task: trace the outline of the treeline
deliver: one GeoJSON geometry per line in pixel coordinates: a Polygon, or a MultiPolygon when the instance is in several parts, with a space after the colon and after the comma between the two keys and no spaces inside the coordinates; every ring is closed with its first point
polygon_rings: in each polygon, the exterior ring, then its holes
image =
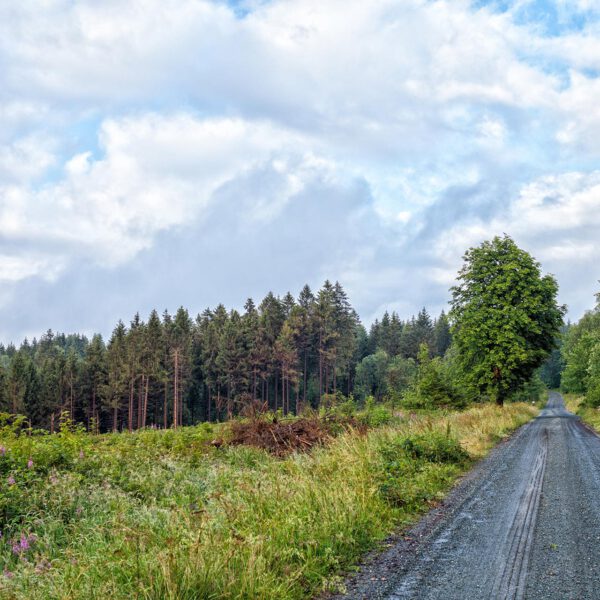
{"type": "Polygon", "coordinates": [[[577,323],[566,328],[563,338],[561,357],[563,369],[561,379],[561,387],[564,391],[586,395],[586,404],[595,407],[600,407],[600,294],[597,294],[597,306],[592,310],[587,312],[577,323]]]}
{"type": "Polygon", "coordinates": [[[24,341],[19,348],[0,346],[0,410],[26,416],[33,426],[54,430],[62,413],[96,431],[134,429],[150,426],[167,427],[226,419],[241,413],[268,409],[296,414],[303,406],[319,407],[343,395],[362,401],[369,395],[379,399],[411,393],[416,396],[423,385],[443,386],[439,372],[440,359],[451,345],[450,326],[444,312],[434,321],[424,308],[417,316],[403,322],[396,313],[385,314],[366,332],[341,285],[327,281],[315,295],[306,285],[296,299],[289,293],[282,298],[269,293],[258,306],[249,298],[242,313],[220,305],[193,318],[183,307],[174,315],[153,311],[145,321],[137,314],[128,326],[119,321],[106,344],[99,333],[90,340],[84,336],[47,333],[38,340],[24,341]]]}

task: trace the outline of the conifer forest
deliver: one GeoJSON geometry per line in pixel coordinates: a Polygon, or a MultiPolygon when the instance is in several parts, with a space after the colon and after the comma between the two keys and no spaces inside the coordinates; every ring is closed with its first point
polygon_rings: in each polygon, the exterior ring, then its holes
{"type": "Polygon", "coordinates": [[[280,298],[270,293],[257,305],[248,298],[241,313],[221,305],[193,317],[182,306],[174,315],[152,311],[145,320],[137,313],[128,324],[119,321],[107,341],[99,334],[92,336],[47,332],[38,339],[26,340],[18,346],[0,346],[0,411],[25,415],[33,427],[56,430],[61,415],[67,412],[72,420],[96,431],[136,430],[145,427],[172,427],[228,419],[235,415],[268,410],[297,414],[304,407],[318,408],[341,394],[362,401],[369,395],[378,400],[388,396],[399,396],[407,387],[415,370],[421,344],[426,344],[430,357],[443,357],[451,342],[448,318],[444,312],[432,319],[424,307],[416,316],[403,320],[395,313],[385,313],[366,331],[341,284],[327,281],[315,294],[306,285],[295,299],[291,292],[280,298]]]}

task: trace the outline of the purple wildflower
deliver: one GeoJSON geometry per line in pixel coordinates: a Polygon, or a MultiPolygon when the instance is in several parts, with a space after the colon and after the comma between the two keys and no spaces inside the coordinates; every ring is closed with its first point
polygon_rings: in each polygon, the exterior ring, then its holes
{"type": "Polygon", "coordinates": [[[31,467],[32,469],[34,464],[32,459],[30,457],[27,464],[27,468],[31,469],[31,467]]]}
{"type": "Polygon", "coordinates": [[[76,515],[79,516],[83,513],[83,508],[81,507],[77,507],[75,513],[76,511],[76,515]]]}
{"type": "Polygon", "coordinates": [[[84,454],[83,450],[80,450],[79,454],[79,458],[82,459],[84,458],[84,454]]]}
{"type": "Polygon", "coordinates": [[[5,577],[10,579],[14,577],[14,573],[6,569],[4,571],[4,575],[5,577]]]}
{"type": "Polygon", "coordinates": [[[12,475],[7,479],[8,483],[10,486],[15,485],[16,482],[13,476],[12,475]]]}
{"type": "Polygon", "coordinates": [[[34,534],[30,534],[26,536],[25,534],[21,534],[20,539],[13,541],[12,546],[12,552],[15,554],[20,555],[28,551],[35,542],[37,540],[37,536],[34,534]]]}
{"type": "Polygon", "coordinates": [[[0,456],[5,456],[6,454],[6,449],[3,445],[1,446],[0,447],[0,456]]]}

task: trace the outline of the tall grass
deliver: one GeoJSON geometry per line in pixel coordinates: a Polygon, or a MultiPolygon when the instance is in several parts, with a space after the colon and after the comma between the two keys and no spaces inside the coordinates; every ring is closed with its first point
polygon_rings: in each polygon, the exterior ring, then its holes
{"type": "Polygon", "coordinates": [[[587,406],[585,402],[585,396],[576,394],[571,394],[567,393],[563,395],[566,407],[569,411],[580,416],[584,422],[593,427],[596,431],[600,432],[600,409],[598,408],[587,406]]]}
{"type": "Polygon", "coordinates": [[[231,598],[292,599],[309,597],[318,591],[336,586],[341,572],[398,526],[406,525],[439,499],[473,460],[482,456],[498,439],[532,417],[536,409],[519,403],[501,409],[487,404],[459,413],[400,416],[366,434],[350,431],[336,438],[330,445],[280,460],[261,450],[245,447],[213,447],[208,443],[216,433],[211,426],[100,436],[64,431],[60,435],[39,437],[15,436],[5,431],[0,442],[0,516],[3,522],[0,543],[0,597],[13,599],[63,599],[124,598],[165,599],[231,598]]]}

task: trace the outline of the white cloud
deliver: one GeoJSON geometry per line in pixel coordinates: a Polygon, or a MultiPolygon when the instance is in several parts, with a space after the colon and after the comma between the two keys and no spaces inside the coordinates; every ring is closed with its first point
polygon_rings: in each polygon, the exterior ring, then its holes
{"type": "Polygon", "coordinates": [[[540,260],[545,271],[554,273],[563,285],[562,297],[570,304],[573,316],[578,317],[586,307],[590,307],[592,292],[598,278],[598,265],[600,261],[600,246],[597,241],[600,228],[600,170],[589,173],[574,172],[542,177],[524,186],[517,197],[511,201],[507,211],[487,220],[476,217],[450,227],[436,238],[433,245],[433,251],[437,264],[445,266],[432,268],[429,275],[435,281],[447,283],[458,270],[464,250],[496,235],[508,234],[540,260]]]}
{"type": "Polygon", "coordinates": [[[45,174],[48,168],[54,165],[56,161],[55,151],[56,141],[43,135],[31,135],[16,140],[12,143],[4,146],[0,146],[0,181],[30,182],[45,174]]]}
{"type": "MultiPolygon", "coordinates": [[[[309,154],[303,155],[305,144],[299,135],[283,131],[263,122],[249,122],[238,119],[198,119],[185,114],[167,116],[148,115],[104,122],[100,135],[103,157],[95,160],[89,152],[77,154],[66,162],[63,179],[38,188],[8,184],[0,189],[0,226],[6,240],[19,240],[23,244],[52,246],[51,252],[63,258],[64,265],[72,252],[79,258],[85,256],[97,263],[114,266],[131,259],[136,253],[152,244],[157,233],[195,221],[215,198],[215,192],[238,178],[269,168],[278,175],[278,184],[272,194],[265,190],[248,209],[249,217],[263,220],[289,197],[298,193],[314,173],[325,174],[327,163],[309,154]]],[[[18,279],[19,268],[23,278],[45,271],[45,263],[18,261],[10,265],[11,279],[18,279]]]]}

